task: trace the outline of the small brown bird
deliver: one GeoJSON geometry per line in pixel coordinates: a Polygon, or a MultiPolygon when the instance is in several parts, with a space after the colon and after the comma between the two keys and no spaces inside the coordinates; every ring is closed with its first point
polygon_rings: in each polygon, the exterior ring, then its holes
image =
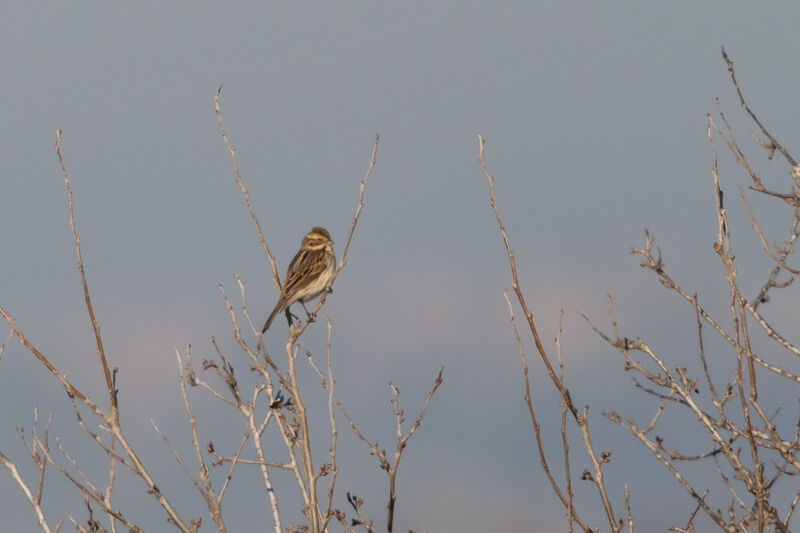
{"type": "Polygon", "coordinates": [[[324,227],[313,227],[309,233],[303,238],[300,249],[289,264],[280,297],[274,309],[269,316],[262,330],[262,334],[268,329],[278,312],[285,308],[287,319],[291,325],[290,305],[299,300],[305,309],[305,302],[314,299],[325,290],[335,270],[335,255],[333,249],[333,242],[329,233],[324,227]]]}

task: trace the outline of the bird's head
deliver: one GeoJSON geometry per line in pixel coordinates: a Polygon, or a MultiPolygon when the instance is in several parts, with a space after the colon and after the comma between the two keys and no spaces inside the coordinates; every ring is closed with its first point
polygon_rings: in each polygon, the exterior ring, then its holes
{"type": "Polygon", "coordinates": [[[302,243],[302,247],[313,250],[325,248],[333,244],[333,242],[329,233],[324,227],[313,227],[311,231],[305,236],[302,243]]]}

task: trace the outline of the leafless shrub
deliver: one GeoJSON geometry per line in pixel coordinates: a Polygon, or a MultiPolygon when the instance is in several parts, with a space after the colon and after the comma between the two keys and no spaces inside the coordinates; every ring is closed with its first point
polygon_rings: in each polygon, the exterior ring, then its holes
{"type": "MultiPolygon", "coordinates": [[[[741,104],[767,140],[752,137],[771,161],[776,151],[785,157],[791,181],[783,191],[769,189],[753,169],[720,108],[721,128],[709,114],[707,130],[712,157],[711,177],[716,203],[717,237],[713,247],[722,264],[729,294],[727,319],[712,316],[701,304],[698,292],[687,290],[671,277],[649,231],[645,230],[645,246],[632,248],[632,253],[642,257],[641,266],[653,272],[664,287],[680,295],[696,315],[699,376],[686,367],[674,367],[639,336],[621,336],[608,295],[608,316],[611,332],[605,332],[582,315],[601,338],[620,352],[637,388],[657,401],[652,418],[643,424],[625,418],[613,410],[603,414],[639,440],[671,473],[696,504],[687,521],[671,529],[680,532],[695,532],[695,516],[701,511],[723,531],[788,531],[800,494],[791,477],[800,474],[800,422],[780,426],[773,421],[781,406],[763,406],[759,397],[759,383],[768,377],[778,377],[786,386],[785,404],[796,405],[799,377],[791,364],[785,368],[754,348],[759,333],[774,342],[773,346],[800,357],[800,349],[768,322],[760,307],[769,302],[771,291],[788,288],[799,271],[789,265],[800,226],[800,167],[786,149],[769,133],[745,101],[735,76],[733,64],[723,48],[722,55],[741,104]],[[773,265],[749,301],[738,277],[730,227],[719,177],[714,137],[719,137],[752,181],[751,190],[774,199],[781,206],[787,206],[787,235],[780,244],[768,239],[760,229],[743,189],[739,191],[753,228],[773,265]],[[666,448],[663,437],[653,434],[666,408],[679,410],[686,418],[686,427],[696,423],[708,440],[708,450],[699,454],[666,448]],[[708,326],[731,347],[729,355],[734,362],[732,374],[726,376],[708,360],[704,346],[704,324],[708,326]],[[694,461],[714,462],[725,495],[692,484],[687,475],[694,461]],[[727,498],[731,499],[726,511],[719,510],[716,504],[727,498]],[[776,498],[781,481],[790,493],[776,498]],[[705,401],[700,389],[707,389],[712,401],[705,401]]],[[[493,179],[484,162],[484,139],[479,136],[478,160],[490,187],[490,200],[509,258],[512,288],[538,352],[552,382],[561,396],[562,434],[565,480],[564,487],[557,481],[548,462],[531,397],[524,346],[517,329],[512,303],[505,292],[514,334],[520,349],[528,410],[533,423],[541,465],[553,489],[565,509],[570,532],[575,525],[588,532],[593,531],[577,510],[573,496],[568,443],[565,430],[567,415],[579,428],[592,469],[584,471],[580,479],[594,483],[612,532],[635,529],[630,507],[630,493],[625,489],[625,520],[614,509],[603,478],[603,465],[612,456],[610,452],[597,453],[590,437],[587,410],[578,411],[564,382],[559,336],[556,340],[559,364],[559,373],[542,344],[519,283],[513,252],[495,201],[493,179]]]]}
{"type": "MultiPolygon", "coordinates": [[[[306,351],[307,361],[319,376],[322,388],[327,391],[327,414],[319,421],[313,422],[297,377],[298,341],[323,307],[328,294],[324,292],[308,318],[290,327],[285,345],[286,363],[279,363],[269,354],[247,310],[245,283],[236,275],[241,304],[237,312],[221,284],[220,289],[230,319],[233,335],[241,353],[227,355],[212,336],[211,343],[216,356],[202,360],[198,369],[194,363],[190,344],[181,352],[175,348],[178,383],[184,403],[194,458],[182,457],[167,434],[151,419],[152,426],[206,505],[207,517],[219,533],[227,532],[222,503],[236,472],[246,467],[259,469],[275,532],[328,532],[334,522],[351,532],[359,526],[371,532],[371,522],[363,515],[360,498],[346,494],[356,518],[347,519],[347,514],[335,507],[338,466],[336,460],[338,434],[335,415],[337,406],[343,413],[345,408],[335,395],[331,347],[332,322],[328,318],[327,365],[323,373],[306,351]],[[204,442],[188,389],[197,387],[241,416],[244,429],[234,450],[218,450],[212,441],[204,442]],[[297,492],[281,496],[300,503],[305,522],[288,525],[282,517],[273,475],[276,470],[288,471],[295,480],[297,492]],[[327,418],[330,441],[327,463],[312,455],[311,427],[325,428],[327,418]],[[283,442],[282,459],[274,458],[276,452],[262,444],[268,432],[283,442]],[[234,371],[244,363],[256,379],[251,388],[234,371]],[[219,483],[212,473],[216,467],[227,472],[219,483]],[[319,486],[327,477],[327,489],[321,498],[319,486]],[[200,377],[210,372],[212,379],[200,377]]],[[[67,191],[69,217],[85,301],[95,338],[98,360],[105,378],[108,408],[90,398],[32,344],[5,309],[0,310],[12,333],[0,347],[0,355],[13,335],[60,382],[72,404],[76,423],[97,447],[102,461],[108,464],[103,485],[95,481],[56,437],[57,456],[50,446],[50,420],[42,431],[38,425],[38,410],[34,410],[33,428],[29,437],[21,427],[19,433],[39,477],[32,489],[15,462],[0,451],[0,460],[32,506],[40,528],[47,533],[59,531],[65,520],[49,521],[44,508],[47,466],[52,466],[84,496],[84,507],[66,516],[79,532],[143,532],[130,511],[122,512],[128,502],[112,500],[118,466],[124,466],[145,483],[146,489],[166,513],[168,522],[184,533],[196,533],[202,526],[204,517],[183,517],[173,505],[173,497],[160,490],[156,474],[138,456],[121,421],[116,384],[118,370],[109,368],[84,271],[80,239],[75,225],[72,192],[61,152],[61,134],[59,130],[55,147],[67,191]],[[101,425],[83,420],[87,410],[101,425]],[[79,512],[88,518],[76,518],[79,512]]],[[[415,423],[406,433],[402,433],[403,416],[398,401],[399,390],[392,384],[392,396],[399,440],[394,462],[388,470],[390,481],[387,530],[392,532],[394,507],[397,497],[394,486],[400,454],[419,425],[431,398],[442,381],[442,369],[415,423]]],[[[238,168],[236,153],[225,132],[219,101],[221,86],[214,98],[220,132],[232,160],[235,178],[272,269],[275,286],[281,288],[276,261],[269,249],[238,168]]],[[[366,185],[375,165],[378,142],[376,135],[368,168],[360,184],[357,207],[333,279],[344,269],[347,253],[361,213],[366,185]]],[[[355,433],[363,439],[349,415],[345,414],[355,433]]]]}

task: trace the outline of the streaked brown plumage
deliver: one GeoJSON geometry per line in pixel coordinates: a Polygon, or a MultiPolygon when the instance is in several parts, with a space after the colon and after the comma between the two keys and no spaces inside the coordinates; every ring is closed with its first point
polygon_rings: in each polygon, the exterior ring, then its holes
{"type": "Polygon", "coordinates": [[[276,315],[283,309],[287,309],[287,319],[292,323],[288,311],[291,304],[299,301],[303,304],[321,294],[326,288],[335,270],[335,257],[329,232],[323,227],[314,227],[303,239],[300,249],[289,264],[280,297],[263,328],[262,333],[268,329],[276,315]]]}

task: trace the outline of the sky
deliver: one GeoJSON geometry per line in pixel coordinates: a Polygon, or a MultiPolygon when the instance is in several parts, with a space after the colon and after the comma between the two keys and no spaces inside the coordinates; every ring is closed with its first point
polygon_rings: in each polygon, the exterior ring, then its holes
{"type": "MultiPolygon", "coordinates": [[[[593,334],[576,310],[606,327],[606,291],[613,296],[620,328],[657,346],[671,362],[696,364],[695,312],[663,289],[629,252],[650,228],[674,277],[725,317],[727,292],[712,245],[716,232],[706,120],[718,97],[740,143],[771,185],[787,189],[788,166],[778,157],[769,162],[748,140],[755,127],[741,110],[719,51],[725,45],[748,101],[775,137],[791,148],[800,134],[794,110],[800,82],[794,66],[800,45],[796,4],[727,2],[326,2],[10,2],[0,18],[0,103],[0,303],[34,344],[83,388],[102,399],[103,386],[76,266],[63,180],[53,148],[57,129],[72,187],[86,273],[111,366],[118,366],[123,425],[160,478],[159,485],[187,517],[203,513],[204,505],[150,424],[151,418],[188,454],[188,427],[177,383],[175,349],[191,343],[196,359],[212,356],[211,335],[228,351],[246,382],[248,364],[236,350],[219,283],[238,305],[237,274],[246,285],[248,309],[259,323],[278,299],[270,268],[253,228],[217,126],[213,97],[220,83],[223,118],[259,220],[282,275],[306,231],[319,224],[330,230],[338,253],[345,241],[376,132],[381,136],[375,168],[366,189],[364,209],[342,272],[322,313],[332,320],[337,394],[367,435],[389,449],[394,439],[388,381],[398,386],[407,418],[418,411],[441,365],[445,380],[405,453],[399,472],[396,531],[565,531],[563,513],[540,468],[523,396],[521,367],[502,291],[510,287],[508,262],[476,156],[480,133],[527,300],[548,350],[553,350],[560,308],[566,310],[561,344],[570,392],[578,405],[588,405],[596,446],[613,451],[607,479],[619,511],[626,482],[637,522],[647,531],[666,530],[692,513],[694,503],[639,443],[600,414],[610,408],[645,421],[657,406],[622,371],[622,358],[593,334]]],[[[20,345],[10,341],[0,359],[0,451],[16,460],[31,484],[37,478],[14,428],[31,426],[34,405],[67,447],[102,480],[100,454],[75,426],[70,406],[52,376],[20,345]]],[[[365,496],[367,514],[384,527],[386,477],[340,416],[340,474],[336,507],[346,508],[345,491],[365,496]]],[[[754,295],[770,269],[735,192],[748,179],[719,142],[720,167],[746,295],[754,295]]],[[[232,485],[226,511],[231,531],[271,530],[256,470],[241,469],[232,485]]],[[[534,392],[552,459],[560,465],[558,398],[525,335],[534,392]]],[[[230,450],[243,430],[238,418],[198,390],[191,390],[204,438],[230,450]]],[[[6,471],[0,472],[0,516],[12,531],[38,531],[34,514],[6,471]]],[[[148,531],[164,531],[163,514],[134,478],[120,481],[120,500],[148,531]]],[[[80,497],[52,470],[43,497],[50,521],[83,511],[80,497]]],[[[786,219],[774,204],[750,195],[764,227],[783,239],[786,219]]],[[[313,370],[303,364],[300,376],[318,424],[328,416],[313,370]]],[[[770,317],[791,329],[798,305],[788,292],[770,302],[770,317]]],[[[595,492],[573,479],[583,513],[602,528],[603,516],[595,492]]],[[[304,335],[303,348],[324,359],[326,330],[321,320],[304,335]]],[[[692,436],[677,419],[666,421],[668,433],[704,450],[703,435],[692,436]]],[[[290,479],[280,479],[286,519],[300,520],[290,479]]],[[[280,354],[287,328],[278,320],[265,339],[271,352],[280,354]]],[[[589,465],[578,440],[571,441],[575,473],[589,465]]],[[[317,438],[318,458],[328,453],[324,429],[317,438]]]]}

